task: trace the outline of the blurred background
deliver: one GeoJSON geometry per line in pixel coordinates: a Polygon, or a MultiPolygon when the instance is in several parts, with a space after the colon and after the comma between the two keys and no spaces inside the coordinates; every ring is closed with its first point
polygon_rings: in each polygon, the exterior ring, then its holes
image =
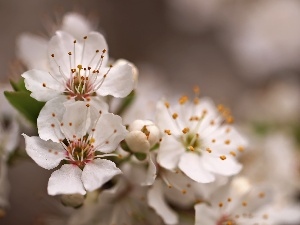
{"type": "MultiPolygon", "coordinates": [[[[141,80],[148,76],[155,82],[148,90],[150,97],[156,90],[156,86],[163,82],[167,84],[161,92],[169,96],[192,93],[192,88],[196,83],[200,87],[202,95],[212,97],[216,103],[223,103],[230,106],[238,121],[248,121],[277,123],[281,126],[299,125],[300,109],[300,85],[299,81],[300,63],[300,0],[147,0],[63,0],[28,0],[24,1],[10,0],[0,0],[0,57],[1,79],[5,83],[9,76],[16,73],[13,62],[16,58],[15,46],[18,35],[24,32],[49,36],[52,24],[57,24],[64,13],[75,10],[90,18],[98,29],[106,36],[111,58],[124,58],[134,63],[140,71],[141,80]]],[[[11,203],[10,209],[0,224],[40,224],[40,218],[45,214],[59,212],[54,203],[55,199],[47,197],[46,192],[47,183],[50,173],[28,160],[18,163],[9,170],[9,179],[11,187],[10,199],[11,203]]],[[[299,136],[295,135],[295,143],[299,136]]]]}

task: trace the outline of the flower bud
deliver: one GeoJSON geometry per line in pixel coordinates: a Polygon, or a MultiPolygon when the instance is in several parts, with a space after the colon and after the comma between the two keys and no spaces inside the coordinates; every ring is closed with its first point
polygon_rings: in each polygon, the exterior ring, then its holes
{"type": "Polygon", "coordinates": [[[130,149],[134,152],[141,152],[145,153],[149,151],[151,147],[153,147],[159,140],[161,136],[161,134],[158,128],[152,121],[146,120],[135,120],[129,127],[129,131],[130,131],[126,137],[125,140],[130,149]]]}
{"type": "Polygon", "coordinates": [[[83,203],[85,198],[83,195],[77,194],[70,194],[68,195],[62,195],[61,197],[61,201],[63,205],[71,207],[77,208],[81,206],[82,206],[83,203]]]}

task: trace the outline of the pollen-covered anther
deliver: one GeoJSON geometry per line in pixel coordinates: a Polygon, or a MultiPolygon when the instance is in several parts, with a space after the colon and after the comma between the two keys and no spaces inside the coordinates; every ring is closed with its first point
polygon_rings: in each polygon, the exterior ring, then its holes
{"type": "Polygon", "coordinates": [[[210,148],[206,148],[206,150],[208,153],[212,153],[212,150],[210,148]]]}
{"type": "Polygon", "coordinates": [[[90,107],[90,104],[86,104],[86,107],[90,107]]]}
{"type": "Polygon", "coordinates": [[[237,154],[233,151],[230,151],[230,154],[235,157],[236,155],[237,154]]]}
{"type": "Polygon", "coordinates": [[[166,108],[169,108],[170,106],[171,105],[167,102],[164,103],[164,104],[166,108]]]}
{"type": "Polygon", "coordinates": [[[242,146],[238,146],[238,150],[239,152],[243,152],[244,151],[244,147],[242,146]]]}
{"type": "Polygon", "coordinates": [[[220,158],[222,160],[226,160],[226,156],[225,155],[221,155],[220,158]]]}
{"type": "Polygon", "coordinates": [[[193,146],[190,146],[187,148],[191,151],[195,151],[195,150],[193,146]]]}
{"type": "Polygon", "coordinates": [[[228,139],[223,142],[227,145],[228,145],[232,142],[228,139]]]}
{"type": "Polygon", "coordinates": [[[179,103],[182,105],[186,103],[188,101],[188,97],[184,95],[185,96],[183,96],[179,99],[179,103]]]}
{"type": "Polygon", "coordinates": [[[167,135],[171,135],[171,131],[169,130],[164,130],[164,131],[167,135]]]}
{"type": "Polygon", "coordinates": [[[185,134],[188,133],[190,129],[187,127],[183,129],[182,132],[183,133],[185,134]]]}
{"type": "Polygon", "coordinates": [[[178,118],[178,114],[177,113],[173,113],[172,118],[174,119],[178,118]]]}

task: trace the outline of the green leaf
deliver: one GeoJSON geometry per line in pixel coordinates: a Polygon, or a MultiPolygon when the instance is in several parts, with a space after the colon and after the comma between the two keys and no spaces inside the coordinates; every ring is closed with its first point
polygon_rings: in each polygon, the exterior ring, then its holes
{"type": "Polygon", "coordinates": [[[44,102],[40,102],[31,97],[29,93],[27,92],[20,92],[22,91],[17,92],[13,92],[5,91],[4,94],[7,99],[11,104],[13,106],[31,122],[32,122],[35,126],[37,122],[37,118],[40,112],[40,111],[45,104],[44,102]]]}
{"type": "Polygon", "coordinates": [[[17,82],[16,82],[12,80],[10,80],[10,83],[13,89],[18,92],[18,91],[22,91],[24,92],[31,93],[26,89],[25,85],[24,78],[21,77],[19,81],[17,82]]]}

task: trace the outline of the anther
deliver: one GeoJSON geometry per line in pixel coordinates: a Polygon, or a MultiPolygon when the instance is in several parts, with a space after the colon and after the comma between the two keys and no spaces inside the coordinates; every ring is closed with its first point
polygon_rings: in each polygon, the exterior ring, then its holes
{"type": "Polygon", "coordinates": [[[230,151],[230,154],[235,157],[236,155],[237,154],[233,151],[230,151]]]}
{"type": "Polygon", "coordinates": [[[179,100],[179,102],[181,105],[186,103],[188,101],[188,97],[186,96],[182,96],[179,100]]]}
{"type": "Polygon", "coordinates": [[[190,129],[187,127],[182,130],[182,131],[184,134],[188,133],[190,129]]]}
{"type": "Polygon", "coordinates": [[[84,36],[83,39],[87,39],[87,36],[84,36]]]}
{"type": "Polygon", "coordinates": [[[176,119],[178,116],[177,112],[176,114],[175,112],[172,116],[173,119],[176,119]]]}
{"type": "Polygon", "coordinates": [[[226,156],[225,155],[221,155],[220,158],[222,160],[226,160],[226,156]]]}
{"type": "Polygon", "coordinates": [[[169,135],[171,135],[171,131],[169,130],[165,130],[164,132],[169,135]]]}
{"type": "Polygon", "coordinates": [[[54,58],[54,54],[51,54],[51,57],[54,58]]]}
{"type": "Polygon", "coordinates": [[[44,83],[41,85],[44,87],[46,87],[46,84],[44,83]]]}
{"type": "Polygon", "coordinates": [[[229,141],[228,139],[223,142],[227,145],[231,144],[230,143],[230,139],[229,141]]]}
{"type": "Polygon", "coordinates": [[[195,150],[193,146],[189,146],[188,148],[190,151],[194,151],[195,150]]]}

